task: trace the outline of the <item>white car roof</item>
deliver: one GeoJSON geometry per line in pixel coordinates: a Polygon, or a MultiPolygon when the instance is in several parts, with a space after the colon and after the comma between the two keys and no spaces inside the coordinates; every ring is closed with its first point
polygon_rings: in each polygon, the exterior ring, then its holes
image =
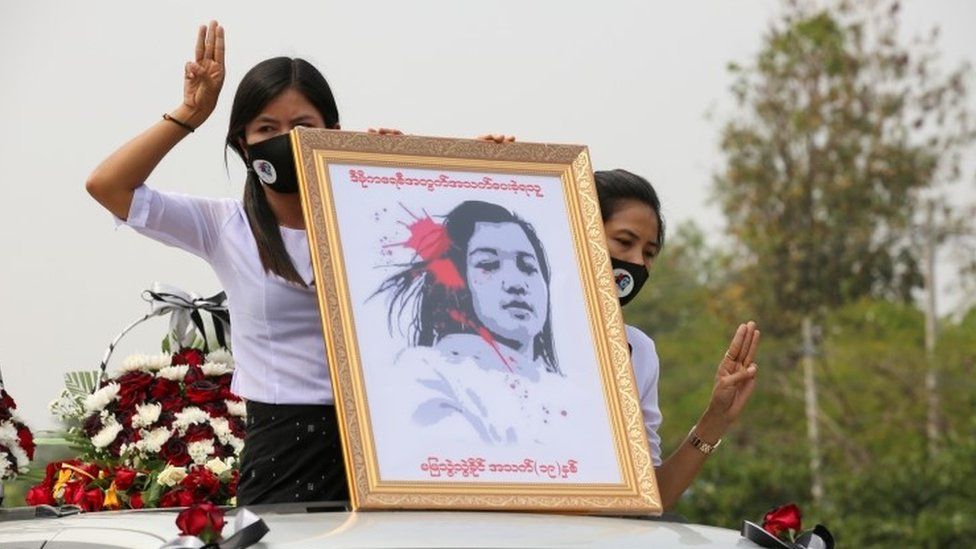
{"type": "MultiPolygon", "coordinates": [[[[336,511],[312,512],[290,506],[265,506],[252,508],[271,529],[256,547],[349,548],[482,548],[487,547],[510,548],[676,548],[759,547],[740,536],[738,531],[715,527],[647,519],[497,512],[336,511]]],[[[0,547],[43,547],[47,549],[101,547],[156,548],[180,534],[174,522],[179,509],[89,513],[57,518],[41,518],[0,521],[0,547]]],[[[230,534],[233,510],[229,510],[224,535],[230,534]]]]}

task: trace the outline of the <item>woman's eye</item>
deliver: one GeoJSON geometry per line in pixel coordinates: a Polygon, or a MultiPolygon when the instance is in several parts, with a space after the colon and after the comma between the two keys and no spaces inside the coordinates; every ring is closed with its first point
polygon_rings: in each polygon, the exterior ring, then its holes
{"type": "Polygon", "coordinates": [[[519,270],[528,275],[535,274],[538,270],[534,264],[529,261],[519,259],[518,266],[519,270]]]}
{"type": "Polygon", "coordinates": [[[476,262],[475,267],[481,270],[486,271],[492,271],[497,270],[500,266],[500,262],[496,260],[490,261],[482,261],[476,262]]]}

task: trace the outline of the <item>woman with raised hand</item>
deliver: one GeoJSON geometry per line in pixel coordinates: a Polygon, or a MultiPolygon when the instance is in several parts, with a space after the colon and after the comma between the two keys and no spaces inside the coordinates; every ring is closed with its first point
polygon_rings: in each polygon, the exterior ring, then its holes
{"type": "Polygon", "coordinates": [[[225,30],[214,21],[198,30],[194,60],[185,64],[183,100],[158,121],[107,157],[89,177],[85,187],[92,196],[124,224],[153,239],[198,255],[210,264],[227,294],[233,328],[232,343],[236,366],[231,390],[246,400],[247,430],[241,461],[238,504],[349,499],[306,232],[287,133],[296,126],[339,129],[339,114],[330,86],[320,72],[303,59],[279,57],[259,62],[244,75],[233,100],[226,143],[248,166],[243,199],[215,199],[181,195],[148,188],[143,182],[172,148],[208,120],[217,103],[225,75],[225,30]]]}
{"type": "MultiPolygon", "coordinates": [[[[661,457],[659,429],[662,420],[657,397],[659,362],[653,340],[635,327],[627,325],[626,330],[647,433],[663,505],[666,509],[672,507],[695,478],[706,459],[719,445],[726,430],[737,419],[747,402],[755,386],[758,369],[755,361],[760,335],[755,323],[751,322],[739,325],[724,355],[720,360],[710,400],[700,418],[678,448],[664,461],[661,457]]],[[[652,185],[647,180],[624,170],[619,169],[610,171],[596,171],[594,175],[615,280],[621,305],[629,304],[648,278],[648,270],[664,245],[665,228],[660,201],[652,185]]]]}

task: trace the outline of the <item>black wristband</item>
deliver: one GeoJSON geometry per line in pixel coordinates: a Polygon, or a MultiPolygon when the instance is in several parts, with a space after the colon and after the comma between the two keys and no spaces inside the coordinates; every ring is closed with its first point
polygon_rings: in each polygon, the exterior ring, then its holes
{"type": "Polygon", "coordinates": [[[195,132],[195,128],[188,124],[184,122],[173,117],[167,113],[164,113],[162,116],[163,119],[174,123],[191,133],[195,132]]]}

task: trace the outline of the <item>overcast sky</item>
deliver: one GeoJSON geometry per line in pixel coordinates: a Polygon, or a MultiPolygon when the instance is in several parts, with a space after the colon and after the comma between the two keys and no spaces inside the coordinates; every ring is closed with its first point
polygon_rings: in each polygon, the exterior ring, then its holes
{"type": "MultiPolygon", "coordinates": [[[[230,174],[224,168],[222,146],[233,91],[243,73],[261,59],[283,54],[304,57],[324,71],[337,96],[344,130],[386,126],[421,135],[472,137],[487,132],[515,134],[522,141],[587,144],[596,168],[624,167],[650,178],[660,192],[671,224],[694,219],[717,242],[723,222],[707,201],[711,176],[720,161],[716,144],[720,122],[729,111],[727,62],[750,60],[779,4],[770,0],[532,2],[524,0],[469,2],[423,0],[374,2],[196,1],[163,2],[22,0],[0,3],[0,123],[0,158],[5,180],[0,207],[0,362],[7,388],[19,402],[21,414],[37,429],[52,426],[45,406],[60,391],[64,371],[95,368],[116,332],[148,310],[139,294],[156,280],[208,295],[220,290],[207,265],[189,254],[165,247],[125,229],[114,231],[110,217],[83,190],[84,179],[103,157],[181,102],[182,66],[192,55],[197,25],[215,17],[226,27],[228,67],[224,93],[212,118],[166,157],[149,182],[160,188],[209,196],[239,196],[243,172],[232,157],[230,174]]],[[[966,0],[911,0],[903,9],[906,35],[940,24],[946,64],[976,60],[976,41],[972,37],[976,3],[966,0]]],[[[115,365],[132,352],[156,353],[167,324],[158,318],[134,330],[117,350],[115,365]]],[[[967,200],[976,193],[959,190],[967,200]]]]}

